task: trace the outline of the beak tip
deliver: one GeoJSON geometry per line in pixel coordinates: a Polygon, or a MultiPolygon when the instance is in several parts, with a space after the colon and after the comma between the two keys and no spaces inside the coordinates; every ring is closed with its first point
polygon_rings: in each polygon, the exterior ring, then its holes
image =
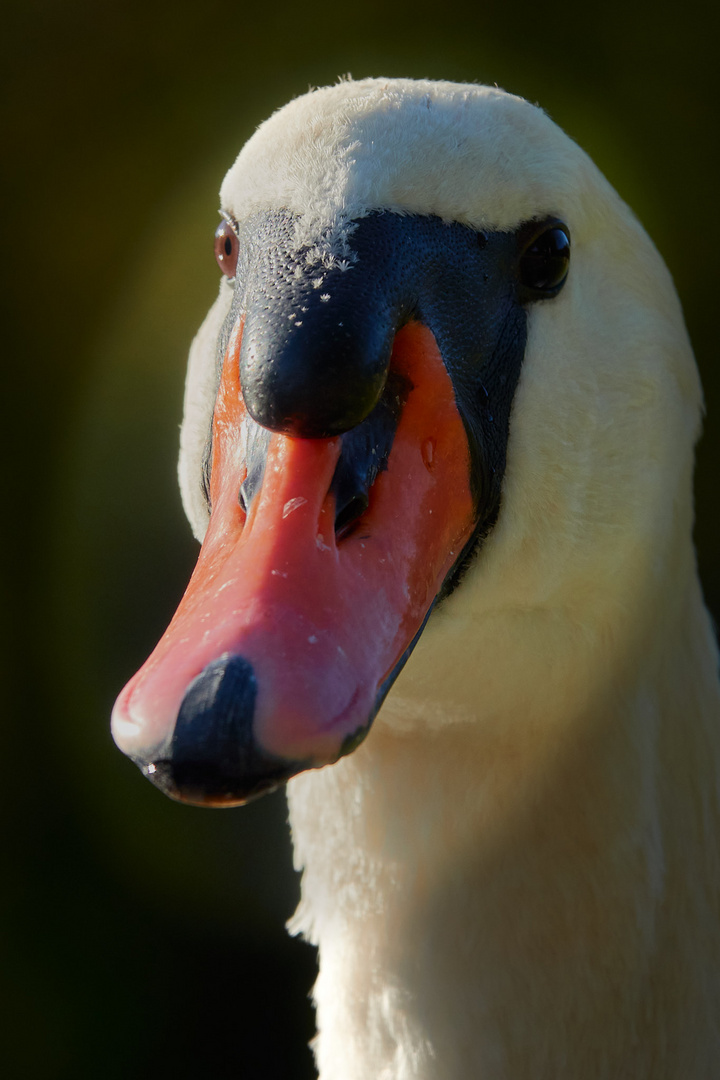
{"type": "Polygon", "coordinates": [[[226,807],[241,805],[278,787],[296,773],[312,766],[310,762],[291,760],[268,752],[257,742],[253,728],[257,686],[252,664],[242,656],[227,653],[208,665],[188,686],[175,721],[173,735],[163,745],[153,744],[151,750],[140,745],[144,727],[133,719],[127,690],[120,695],[113,714],[113,735],[117,744],[135,763],[147,779],[171,798],[194,805],[226,807]]]}

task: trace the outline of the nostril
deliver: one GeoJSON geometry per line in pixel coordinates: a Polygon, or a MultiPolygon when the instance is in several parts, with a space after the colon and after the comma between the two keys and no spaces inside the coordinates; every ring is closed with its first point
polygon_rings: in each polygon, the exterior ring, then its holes
{"type": "Polygon", "coordinates": [[[335,532],[338,541],[348,535],[369,507],[369,493],[381,472],[386,470],[398,421],[404,402],[412,387],[404,378],[391,371],[388,377],[384,394],[373,412],[360,425],[342,435],[342,449],[330,489],[335,497],[335,532]]]}
{"type": "Polygon", "coordinates": [[[358,492],[353,495],[336,511],[335,524],[335,531],[337,539],[341,539],[348,534],[356,523],[368,509],[369,499],[366,492],[358,492]]]}
{"type": "Polygon", "coordinates": [[[246,465],[246,478],[239,489],[238,500],[241,508],[247,513],[253,498],[262,485],[269,446],[271,433],[257,425],[251,418],[246,418],[245,423],[246,465]]]}

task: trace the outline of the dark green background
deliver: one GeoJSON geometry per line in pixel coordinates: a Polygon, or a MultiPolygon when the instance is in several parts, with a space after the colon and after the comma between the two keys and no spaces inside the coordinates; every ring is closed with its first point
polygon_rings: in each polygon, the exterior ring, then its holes
{"type": "Polygon", "coordinates": [[[220,178],[258,122],[290,97],[345,73],[424,76],[493,82],[539,102],[592,156],[641,217],[668,262],[681,295],[706,388],[709,427],[699,452],[697,542],[709,603],[720,612],[720,550],[716,471],[720,458],[720,385],[716,345],[718,314],[718,37],[705,0],[671,6],[609,2],[571,7],[533,3],[259,3],[22,0],[2,15],[3,125],[3,465],[2,702],[2,972],[0,979],[1,1072],[27,1079],[309,1077],[312,1016],[304,1001],[315,970],[312,950],[286,938],[281,928],[297,897],[280,796],[235,812],[209,813],[174,805],[149,786],[111,744],[107,720],[115,693],[153,646],[180,596],[197,553],[180,510],[174,475],[186,347],[216,291],[212,244],[220,178]]]}

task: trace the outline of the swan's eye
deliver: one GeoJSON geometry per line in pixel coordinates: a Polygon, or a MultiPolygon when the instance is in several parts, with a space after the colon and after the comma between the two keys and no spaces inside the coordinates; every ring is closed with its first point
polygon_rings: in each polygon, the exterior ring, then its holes
{"type": "Polygon", "coordinates": [[[217,262],[224,275],[231,279],[235,277],[238,257],[239,243],[237,235],[231,224],[227,219],[223,219],[215,232],[214,249],[217,262]]]}
{"type": "Polygon", "coordinates": [[[568,230],[565,226],[555,225],[543,232],[533,240],[525,250],[520,261],[520,280],[524,286],[544,296],[552,296],[561,288],[567,276],[570,257],[570,242],[568,230]]]}

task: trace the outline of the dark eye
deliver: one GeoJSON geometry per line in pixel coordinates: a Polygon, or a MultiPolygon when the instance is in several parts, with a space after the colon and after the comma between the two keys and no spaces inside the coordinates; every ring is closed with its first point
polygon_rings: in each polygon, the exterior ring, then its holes
{"type": "Polygon", "coordinates": [[[569,232],[565,225],[553,225],[535,238],[524,251],[520,261],[520,279],[523,285],[537,293],[546,296],[552,296],[560,289],[567,276],[570,257],[570,245],[569,232]]]}
{"type": "Polygon", "coordinates": [[[236,271],[238,256],[239,244],[237,235],[230,222],[224,218],[215,232],[214,249],[217,262],[222,272],[229,278],[234,278],[236,271]]]}

